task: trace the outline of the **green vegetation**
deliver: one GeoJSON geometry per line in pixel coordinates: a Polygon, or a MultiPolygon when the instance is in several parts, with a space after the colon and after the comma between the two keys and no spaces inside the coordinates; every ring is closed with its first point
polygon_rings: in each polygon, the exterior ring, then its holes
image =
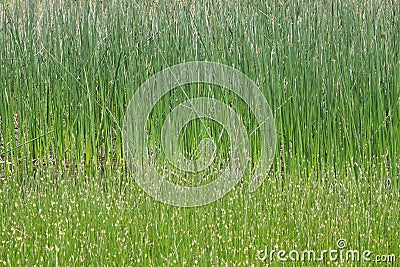
{"type": "MultiPolygon", "coordinates": [[[[270,249],[335,249],[337,240],[346,239],[348,249],[371,250],[374,255],[394,253],[400,262],[400,185],[399,181],[400,159],[400,4],[397,0],[389,1],[378,0],[286,1],[150,1],[75,1],[53,0],[17,1],[0,2],[0,263],[6,265],[63,265],[198,266],[235,266],[266,265],[257,258],[257,252],[266,246],[270,249]],[[169,66],[195,60],[215,61],[232,66],[249,76],[261,89],[274,112],[278,136],[275,159],[271,171],[261,187],[251,195],[246,191],[247,176],[225,197],[209,205],[196,208],[177,208],[155,201],[139,188],[127,168],[123,148],[121,131],[126,107],[135,91],[148,77],[169,66]]],[[[208,131],[218,144],[216,169],[226,160],[229,137],[224,134],[221,126],[211,121],[204,120],[191,122],[179,137],[186,155],[196,157],[195,148],[208,131]]],[[[166,164],[159,152],[162,121],[174,107],[187,99],[180,89],[166,95],[154,109],[147,128],[151,134],[150,144],[161,169],[166,164]]],[[[211,96],[229,104],[241,115],[249,132],[257,128],[257,122],[241,100],[216,86],[191,85],[184,88],[190,97],[211,96]]],[[[257,162],[259,141],[257,131],[251,136],[252,160],[257,162]]],[[[299,266],[311,262],[297,262],[299,266]]]]}

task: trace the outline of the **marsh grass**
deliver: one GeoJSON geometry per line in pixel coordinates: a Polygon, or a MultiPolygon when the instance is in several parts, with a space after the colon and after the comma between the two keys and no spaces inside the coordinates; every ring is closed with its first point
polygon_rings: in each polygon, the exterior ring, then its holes
{"type": "MultiPolygon", "coordinates": [[[[82,263],[89,265],[171,265],[222,266],[259,264],[255,253],[264,246],[288,249],[327,249],[334,246],[339,238],[344,238],[353,249],[367,248],[375,254],[400,254],[398,221],[400,204],[399,181],[400,77],[399,54],[400,26],[398,1],[304,1],[300,5],[294,1],[243,1],[239,3],[216,1],[158,1],[137,3],[130,1],[45,1],[2,1],[0,5],[0,101],[0,222],[0,262],[9,265],[72,265],[82,263]],[[250,196],[246,189],[247,173],[241,183],[224,198],[207,206],[191,209],[170,207],[152,199],[139,188],[126,168],[121,131],[125,109],[134,92],[148,77],[171,65],[194,60],[215,61],[235,67],[255,81],[263,92],[274,112],[278,136],[277,150],[272,169],[261,188],[250,196]]],[[[162,121],[170,110],[189,96],[211,96],[233,106],[250,132],[258,127],[255,118],[237,97],[214,86],[190,85],[170,92],[154,109],[148,124],[151,146],[161,171],[170,167],[159,150],[162,121]]],[[[228,158],[228,140],[220,126],[211,121],[203,120],[188,124],[181,136],[183,152],[196,158],[195,150],[201,139],[210,134],[219,145],[215,170],[228,158]]],[[[256,131],[251,137],[252,161],[259,160],[259,135],[256,131]]],[[[195,178],[176,175],[170,179],[185,184],[180,178],[195,178]]],[[[205,181],[188,180],[191,184],[205,181]]]]}

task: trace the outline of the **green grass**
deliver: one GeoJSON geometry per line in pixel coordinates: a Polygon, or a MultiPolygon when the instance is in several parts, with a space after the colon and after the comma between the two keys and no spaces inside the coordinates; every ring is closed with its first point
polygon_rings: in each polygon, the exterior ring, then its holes
{"type": "MultiPolygon", "coordinates": [[[[374,254],[395,254],[400,262],[399,226],[400,216],[400,147],[400,5],[398,1],[350,1],[269,1],[165,1],[103,1],[95,4],[90,1],[0,1],[0,265],[79,265],[210,266],[235,266],[266,265],[257,259],[257,252],[264,247],[291,250],[336,248],[337,239],[345,238],[350,249],[370,249],[374,254]],[[260,87],[274,112],[278,137],[275,157],[271,171],[261,187],[250,196],[246,187],[247,176],[225,197],[209,205],[196,208],[179,208],[165,205],[151,198],[137,186],[127,168],[123,148],[122,131],[125,110],[136,89],[153,74],[175,64],[196,60],[214,61],[232,66],[244,73],[260,87]]],[[[196,158],[195,148],[209,132],[218,145],[216,168],[228,157],[229,138],[223,134],[220,139],[221,125],[203,119],[189,124],[180,137],[183,153],[196,158]]],[[[180,89],[175,89],[156,105],[148,125],[151,147],[160,168],[168,168],[160,148],[162,121],[174,107],[187,99],[180,89]]],[[[233,106],[250,132],[258,127],[254,117],[238,97],[215,86],[193,84],[184,88],[189,97],[211,96],[233,106]]],[[[252,162],[259,158],[259,136],[257,132],[251,136],[252,162]]],[[[310,265],[308,261],[287,264],[310,265]]]]}

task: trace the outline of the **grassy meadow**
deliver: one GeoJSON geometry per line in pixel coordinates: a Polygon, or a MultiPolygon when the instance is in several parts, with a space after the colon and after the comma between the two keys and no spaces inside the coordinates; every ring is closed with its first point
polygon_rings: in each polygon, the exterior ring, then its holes
{"type": "MultiPolygon", "coordinates": [[[[1,0],[0,8],[0,266],[100,266],[283,266],[283,262],[258,259],[260,250],[317,250],[337,249],[338,240],[345,239],[347,249],[370,250],[372,260],[377,255],[396,255],[391,263],[323,261],[287,261],[285,265],[314,266],[383,265],[400,261],[400,3],[396,0],[260,1],[197,1],[185,0],[127,1],[1,0]],[[250,77],[260,88],[273,111],[277,133],[276,153],[271,169],[262,186],[251,194],[247,191],[248,172],[230,193],[213,203],[195,208],[182,208],[166,205],[148,196],[135,182],[135,174],[128,171],[122,132],[126,108],[135,91],[151,76],[170,66],[189,61],[219,62],[233,67],[250,77]]],[[[149,146],[160,170],[170,168],[161,151],[161,133],[163,121],[172,109],[189,98],[201,96],[213,97],[233,107],[250,133],[251,162],[259,160],[260,143],[256,120],[244,103],[232,93],[213,85],[192,84],[170,92],[155,106],[148,122],[149,146]]],[[[179,137],[181,149],[187,157],[196,158],[196,147],[210,132],[217,145],[216,161],[208,173],[214,174],[229,158],[229,137],[219,124],[205,119],[190,122],[179,137]]],[[[179,184],[193,185],[210,182],[178,172],[171,180],[179,184]]]]}

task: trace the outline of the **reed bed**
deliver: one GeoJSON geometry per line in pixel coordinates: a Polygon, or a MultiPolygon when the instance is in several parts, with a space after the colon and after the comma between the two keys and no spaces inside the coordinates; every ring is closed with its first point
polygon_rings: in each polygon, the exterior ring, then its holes
{"type": "MultiPolygon", "coordinates": [[[[263,265],[256,256],[263,247],[289,249],[329,249],[342,237],[352,249],[369,249],[376,255],[394,253],[400,259],[399,228],[400,110],[400,5],[398,1],[361,1],[353,0],[309,1],[171,1],[89,1],[38,0],[34,1],[1,1],[0,6],[0,158],[0,262],[4,265],[50,265],[211,266],[238,266],[263,265]],[[151,198],[136,185],[134,175],[128,171],[123,148],[122,131],[125,110],[136,89],[151,76],[169,66],[188,61],[212,61],[232,66],[247,75],[259,86],[274,112],[278,140],[273,165],[261,188],[250,195],[246,189],[247,176],[225,197],[209,205],[196,208],[179,208],[165,205],[151,198]]],[[[251,135],[252,161],[258,161],[260,143],[256,120],[241,99],[217,86],[193,84],[167,94],[154,109],[148,123],[151,148],[161,172],[167,164],[160,149],[162,123],[170,111],[188,97],[213,97],[235,108],[251,135]]],[[[224,164],[228,151],[229,140],[218,123],[204,120],[190,123],[179,138],[187,157],[196,157],[195,147],[210,133],[218,145],[216,168],[224,164]]],[[[180,182],[181,174],[170,179],[185,184],[200,184],[191,176],[180,182]]],[[[322,262],[322,264],[344,264],[339,262],[322,262]]]]}

